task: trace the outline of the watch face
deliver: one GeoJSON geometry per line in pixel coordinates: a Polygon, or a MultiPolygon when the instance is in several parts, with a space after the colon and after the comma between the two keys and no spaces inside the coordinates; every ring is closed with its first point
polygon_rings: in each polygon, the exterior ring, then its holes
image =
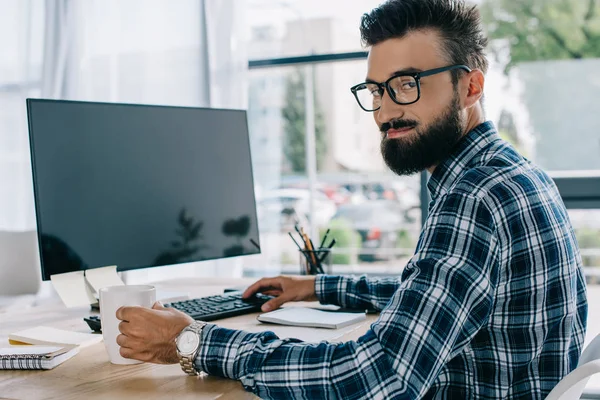
{"type": "Polygon", "coordinates": [[[193,352],[197,349],[199,343],[199,339],[198,334],[192,331],[184,331],[179,337],[177,341],[177,347],[180,353],[185,354],[189,354],[193,352]]]}

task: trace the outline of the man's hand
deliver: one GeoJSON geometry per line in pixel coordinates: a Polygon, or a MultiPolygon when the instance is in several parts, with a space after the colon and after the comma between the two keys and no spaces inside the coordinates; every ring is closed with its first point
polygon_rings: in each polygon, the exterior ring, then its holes
{"type": "Polygon", "coordinates": [[[121,346],[120,351],[121,356],[142,361],[164,364],[178,363],[175,339],[184,328],[194,322],[193,318],[186,314],[172,308],[164,308],[160,302],[156,302],[151,309],[137,306],[133,307],[121,307],[116,312],[116,316],[120,320],[119,329],[121,333],[117,338],[117,343],[121,346]]]}
{"type": "Polygon", "coordinates": [[[262,311],[266,312],[276,309],[286,302],[293,301],[314,301],[318,300],[315,291],[315,276],[294,277],[284,276],[280,276],[273,278],[264,278],[249,286],[243,294],[243,298],[248,298],[257,293],[260,293],[277,297],[262,305],[262,311]]]}

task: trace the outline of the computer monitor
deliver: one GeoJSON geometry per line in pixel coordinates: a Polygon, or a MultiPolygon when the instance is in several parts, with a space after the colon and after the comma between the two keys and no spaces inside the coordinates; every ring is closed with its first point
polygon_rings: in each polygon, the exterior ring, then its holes
{"type": "Polygon", "coordinates": [[[260,248],[246,111],[238,110],[28,99],[27,104],[37,226],[43,280],[49,280],[51,275],[106,266],[117,265],[119,271],[260,253],[260,248]]]}

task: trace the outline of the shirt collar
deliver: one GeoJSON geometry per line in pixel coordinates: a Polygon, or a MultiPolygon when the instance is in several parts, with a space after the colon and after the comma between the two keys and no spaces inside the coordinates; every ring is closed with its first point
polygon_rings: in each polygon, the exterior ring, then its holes
{"type": "Polygon", "coordinates": [[[458,142],[451,155],[436,167],[427,185],[432,200],[434,200],[440,195],[448,191],[456,181],[475,159],[478,154],[491,143],[499,139],[496,129],[490,120],[479,125],[469,132],[458,142]]]}

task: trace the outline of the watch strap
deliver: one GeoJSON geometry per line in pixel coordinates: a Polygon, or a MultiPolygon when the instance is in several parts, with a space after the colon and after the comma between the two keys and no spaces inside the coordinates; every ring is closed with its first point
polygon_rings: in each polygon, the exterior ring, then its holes
{"type": "Polygon", "coordinates": [[[201,343],[201,334],[203,329],[207,323],[203,321],[195,321],[187,327],[182,331],[192,331],[196,333],[199,337],[199,342],[197,349],[193,353],[186,355],[180,354],[178,350],[179,362],[182,369],[187,375],[194,376],[200,375],[200,371],[196,370],[194,362],[196,357],[199,351],[201,343]]]}

